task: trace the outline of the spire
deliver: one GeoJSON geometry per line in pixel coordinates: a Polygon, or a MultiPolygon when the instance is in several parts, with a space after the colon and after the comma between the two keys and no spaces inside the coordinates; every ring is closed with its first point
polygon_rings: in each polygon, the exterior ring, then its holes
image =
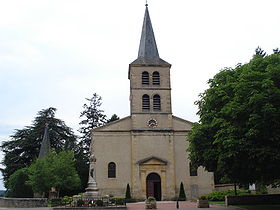
{"type": "Polygon", "coordinates": [[[154,65],[170,65],[170,64],[166,62],[159,57],[159,55],[156,42],[150,17],[148,9],[148,4],[144,5],[146,6],[144,18],[144,22],[143,22],[141,38],[138,53],[138,58],[133,62],[130,64],[135,64],[154,65]]]}
{"type": "Polygon", "coordinates": [[[47,123],[46,125],[43,138],[41,145],[39,154],[38,158],[44,158],[50,150],[51,149],[50,144],[50,142],[48,128],[49,130],[48,125],[47,123]]]}

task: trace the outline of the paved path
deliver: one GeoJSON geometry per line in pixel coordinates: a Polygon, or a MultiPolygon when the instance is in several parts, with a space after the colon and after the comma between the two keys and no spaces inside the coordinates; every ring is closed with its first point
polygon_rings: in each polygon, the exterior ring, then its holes
{"type": "Polygon", "coordinates": [[[53,208],[44,207],[40,208],[1,208],[0,206],[0,210],[53,210],[53,208]]]}
{"type": "MultiPolygon", "coordinates": [[[[177,210],[176,207],[176,202],[174,201],[159,201],[161,202],[157,202],[157,209],[172,210],[177,210]]],[[[179,204],[179,209],[193,210],[197,210],[197,204],[196,202],[184,201],[180,201],[179,204]]],[[[228,207],[222,205],[210,204],[210,208],[203,208],[203,210],[211,209],[212,210],[241,210],[240,208],[228,207]]],[[[140,202],[138,203],[127,203],[127,210],[144,210],[145,208],[145,204],[144,202],[140,202]]],[[[52,210],[52,208],[0,208],[0,210],[52,210]]]]}
{"type": "MultiPolygon", "coordinates": [[[[157,202],[157,209],[174,210],[176,210],[176,201],[160,201],[162,202],[157,202]]],[[[195,209],[197,210],[197,204],[196,202],[186,201],[180,201],[179,204],[179,208],[182,209],[194,210],[195,209]]],[[[144,202],[140,202],[138,203],[127,203],[128,210],[141,210],[145,209],[145,204],[144,202]]],[[[210,204],[210,208],[202,208],[205,209],[209,209],[214,210],[212,209],[223,210],[236,210],[240,208],[228,207],[221,205],[214,204],[210,204]]]]}

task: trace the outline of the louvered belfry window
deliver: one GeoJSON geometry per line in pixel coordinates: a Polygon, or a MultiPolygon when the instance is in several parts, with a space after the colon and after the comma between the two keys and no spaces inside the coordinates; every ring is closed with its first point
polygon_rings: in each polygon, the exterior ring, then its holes
{"type": "Polygon", "coordinates": [[[116,178],[116,164],[114,162],[110,162],[108,165],[108,178],[116,178]]]}
{"type": "Polygon", "coordinates": [[[150,110],[150,99],[149,95],[146,94],[142,96],[142,109],[145,110],[150,110]]]}
{"type": "Polygon", "coordinates": [[[153,110],[161,110],[161,100],[159,95],[157,94],[153,96],[153,110]]]}
{"type": "Polygon", "coordinates": [[[153,85],[160,85],[160,76],[159,72],[155,71],[157,72],[153,72],[152,78],[153,80],[153,85]]]}
{"type": "Polygon", "coordinates": [[[149,85],[149,73],[145,71],[142,73],[142,85],[149,85]]]}

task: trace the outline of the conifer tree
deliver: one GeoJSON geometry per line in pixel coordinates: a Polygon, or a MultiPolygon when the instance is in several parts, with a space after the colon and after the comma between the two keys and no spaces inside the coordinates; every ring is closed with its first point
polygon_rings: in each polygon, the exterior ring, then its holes
{"type": "Polygon", "coordinates": [[[128,183],[127,185],[125,198],[127,199],[131,199],[130,185],[128,183]]]}
{"type": "Polygon", "coordinates": [[[11,136],[9,141],[3,141],[1,148],[4,154],[4,157],[2,163],[5,167],[1,170],[3,175],[5,187],[8,188],[7,183],[8,179],[13,173],[19,169],[27,167],[37,158],[39,153],[40,147],[43,138],[46,122],[49,127],[49,134],[50,138],[51,148],[57,152],[68,149],[69,150],[74,150],[76,146],[76,137],[73,132],[71,128],[67,126],[63,121],[55,117],[56,108],[50,107],[51,108],[44,109],[38,112],[38,113],[31,125],[27,126],[22,129],[17,129],[13,135],[11,136]]]}
{"type": "Polygon", "coordinates": [[[81,126],[79,130],[80,133],[82,134],[81,141],[83,145],[85,152],[85,153],[89,158],[90,149],[91,137],[91,133],[92,129],[103,125],[107,122],[106,116],[101,108],[102,103],[102,99],[98,94],[94,93],[92,97],[93,98],[86,98],[87,102],[89,102],[89,104],[85,103],[83,106],[83,110],[80,115],[80,118],[83,118],[81,122],[79,123],[81,126]]]}
{"type": "Polygon", "coordinates": [[[181,182],[180,186],[179,197],[180,202],[181,201],[185,201],[186,199],[186,197],[184,187],[182,182],[181,182]]]}

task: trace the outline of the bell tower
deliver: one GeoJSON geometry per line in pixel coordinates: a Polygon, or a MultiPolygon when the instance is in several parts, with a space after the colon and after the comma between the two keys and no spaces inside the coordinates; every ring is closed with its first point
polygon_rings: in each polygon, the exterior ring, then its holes
{"type": "Polygon", "coordinates": [[[128,77],[130,80],[130,108],[132,120],[132,130],[164,130],[168,131],[173,129],[172,126],[171,91],[170,78],[170,72],[171,64],[161,59],[159,55],[156,42],[148,9],[148,5],[146,4],[143,26],[137,59],[129,65],[129,73],[128,77]]]}

